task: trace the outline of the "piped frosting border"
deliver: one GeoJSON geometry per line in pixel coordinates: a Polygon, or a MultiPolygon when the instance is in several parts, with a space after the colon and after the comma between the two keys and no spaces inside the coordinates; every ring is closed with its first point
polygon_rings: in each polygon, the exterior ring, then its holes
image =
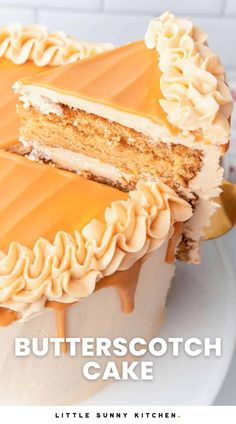
{"type": "Polygon", "coordinates": [[[2,253],[0,263],[0,305],[18,311],[26,311],[32,308],[32,304],[41,311],[47,299],[67,303],[71,303],[91,294],[95,288],[96,282],[105,276],[128,269],[138,260],[148,253],[158,248],[172,235],[175,222],[184,222],[192,216],[192,210],[189,204],[178,196],[174,191],[161,182],[151,183],[139,182],[135,191],[130,192],[128,199],[113,202],[105,212],[104,222],[94,219],[85,226],[81,232],[75,231],[73,235],[61,231],[56,234],[53,244],[43,238],[39,239],[31,249],[15,242],[11,243],[7,254],[2,253]]]}
{"type": "Polygon", "coordinates": [[[152,20],[145,35],[145,41],[147,48],[156,49],[159,56],[159,66],[162,72],[161,83],[161,89],[164,99],[159,100],[163,110],[167,113],[170,123],[183,131],[188,131],[197,133],[205,139],[215,144],[228,144],[230,133],[229,119],[232,111],[232,97],[225,79],[225,71],[218,56],[211,51],[208,46],[208,35],[197,27],[188,19],[179,18],[168,12],[166,12],[159,17],[152,20]]]}
{"type": "Polygon", "coordinates": [[[52,66],[57,66],[72,62],[89,57],[113,48],[113,45],[109,43],[92,43],[79,41],[67,36],[63,31],[48,32],[47,28],[43,26],[34,24],[23,26],[19,24],[13,24],[0,29],[0,57],[8,59],[17,65],[21,65],[25,63],[29,60],[33,61],[37,66],[41,67],[49,65],[52,66]]]}

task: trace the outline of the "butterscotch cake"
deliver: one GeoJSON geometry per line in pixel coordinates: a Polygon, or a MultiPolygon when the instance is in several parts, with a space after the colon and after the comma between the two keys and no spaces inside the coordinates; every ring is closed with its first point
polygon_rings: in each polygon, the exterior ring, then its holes
{"type": "MultiPolygon", "coordinates": [[[[198,242],[215,208],[213,198],[219,194],[223,171],[219,162],[228,145],[230,116],[232,104],[222,65],[207,45],[207,36],[187,19],[180,19],[168,13],[150,22],[145,39],[116,48],[98,47],[107,51],[85,58],[75,55],[73,64],[63,49],[47,38],[40,49],[34,35],[23,36],[20,46],[25,58],[24,66],[55,66],[40,73],[36,71],[15,82],[14,88],[19,96],[17,108],[21,121],[19,143],[3,134],[0,153],[0,319],[2,342],[0,349],[0,404],[73,404],[90,396],[106,384],[103,380],[89,381],[82,375],[83,366],[89,359],[79,354],[74,357],[68,355],[65,337],[101,337],[111,339],[141,337],[148,341],[157,334],[163,321],[166,298],[174,272],[176,255],[190,262],[199,262],[198,242]],[[51,351],[40,359],[32,354],[23,358],[14,357],[14,337],[48,338],[57,336],[62,340],[63,356],[55,357],[51,351]],[[37,60],[46,45],[49,51],[41,62],[37,60]]],[[[12,66],[15,70],[15,81],[22,77],[14,54],[13,41],[4,51],[0,44],[0,53],[7,64],[0,74],[12,66]]],[[[133,361],[130,357],[111,358],[120,367],[122,360],[133,361]]],[[[108,358],[93,356],[104,368],[108,358]]],[[[6,119],[9,114],[3,101],[6,119]]]]}
{"type": "MultiPolygon", "coordinates": [[[[94,381],[87,380],[82,373],[83,367],[89,359],[78,351],[75,357],[70,356],[66,342],[62,346],[62,355],[55,357],[52,349],[44,356],[39,358],[32,353],[25,357],[14,356],[15,337],[37,338],[42,349],[42,339],[58,337],[63,341],[66,337],[81,338],[105,338],[111,340],[121,337],[128,341],[135,337],[142,337],[148,341],[157,334],[164,317],[166,298],[174,272],[174,254],[181,235],[181,224],[192,216],[191,206],[163,183],[138,183],[136,189],[128,194],[116,189],[69,172],[60,170],[43,163],[36,163],[12,153],[0,151],[1,182],[0,187],[1,205],[0,218],[1,231],[0,290],[0,333],[2,342],[0,346],[0,374],[2,383],[0,387],[0,404],[7,405],[12,404],[31,405],[74,404],[89,397],[108,383],[100,378],[94,381]]],[[[137,360],[129,356],[110,357],[94,355],[92,359],[98,361],[103,371],[108,360],[113,360],[119,368],[122,362],[137,360]]]]}
{"type": "Polygon", "coordinates": [[[155,181],[160,179],[194,207],[194,216],[184,227],[182,244],[179,249],[179,257],[194,263],[199,261],[198,244],[205,226],[209,225],[209,219],[215,207],[212,199],[218,195],[223,173],[220,160],[228,145],[230,128],[229,121],[232,108],[231,95],[225,79],[224,69],[219,59],[208,47],[207,36],[188,19],[180,19],[169,13],[165,13],[159,18],[152,20],[145,35],[145,41],[138,41],[122,46],[81,62],[66,65],[54,70],[22,80],[14,85],[19,95],[18,112],[22,123],[20,139],[23,145],[32,150],[31,159],[49,161],[57,166],[128,191],[133,190],[138,181],[155,181]]]}

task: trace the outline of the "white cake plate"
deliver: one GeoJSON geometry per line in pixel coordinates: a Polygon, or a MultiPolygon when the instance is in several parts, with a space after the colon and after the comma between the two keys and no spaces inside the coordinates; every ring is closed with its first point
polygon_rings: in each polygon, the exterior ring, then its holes
{"type": "Polygon", "coordinates": [[[150,360],[154,360],[154,380],[147,382],[136,381],[118,382],[111,384],[92,398],[81,405],[210,405],[214,400],[222,384],[230,363],[236,338],[236,280],[222,242],[218,241],[203,242],[202,261],[201,266],[191,266],[179,262],[177,266],[177,274],[173,282],[169,295],[167,306],[167,318],[160,335],[165,338],[172,337],[181,337],[185,338],[194,337],[202,338],[209,337],[214,338],[221,337],[223,354],[219,358],[212,356],[208,358],[203,356],[189,357],[184,353],[174,359],[170,353],[160,358],[146,357],[150,360]]]}

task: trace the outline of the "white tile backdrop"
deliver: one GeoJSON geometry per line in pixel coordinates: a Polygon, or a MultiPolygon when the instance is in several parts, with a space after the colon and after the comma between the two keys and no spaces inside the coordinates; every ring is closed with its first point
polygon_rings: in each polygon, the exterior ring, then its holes
{"type": "MultiPolygon", "coordinates": [[[[68,34],[82,39],[94,41],[110,41],[117,45],[129,41],[142,38],[150,18],[161,13],[166,10],[185,16],[190,15],[196,23],[208,31],[212,48],[221,56],[223,62],[227,69],[230,80],[236,88],[236,0],[0,0],[0,25],[18,21],[25,23],[35,22],[46,25],[51,30],[63,30],[68,34]]],[[[235,124],[235,142],[231,144],[231,149],[236,155],[236,122],[235,124]]]]}

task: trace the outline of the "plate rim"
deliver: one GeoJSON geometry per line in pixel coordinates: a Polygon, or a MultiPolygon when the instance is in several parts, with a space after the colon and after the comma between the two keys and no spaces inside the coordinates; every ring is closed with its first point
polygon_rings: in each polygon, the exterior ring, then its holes
{"type": "Polygon", "coordinates": [[[228,372],[233,357],[234,351],[236,344],[236,273],[235,273],[232,265],[227,253],[226,245],[224,239],[217,239],[213,241],[215,245],[217,252],[221,258],[223,264],[227,274],[227,281],[231,288],[232,293],[234,296],[234,300],[230,304],[230,315],[234,316],[233,324],[229,330],[231,334],[231,343],[227,350],[228,354],[225,360],[225,365],[226,366],[222,367],[219,379],[219,383],[216,387],[214,393],[212,391],[212,396],[209,396],[209,403],[206,405],[212,405],[214,402],[223,384],[228,372]]]}

